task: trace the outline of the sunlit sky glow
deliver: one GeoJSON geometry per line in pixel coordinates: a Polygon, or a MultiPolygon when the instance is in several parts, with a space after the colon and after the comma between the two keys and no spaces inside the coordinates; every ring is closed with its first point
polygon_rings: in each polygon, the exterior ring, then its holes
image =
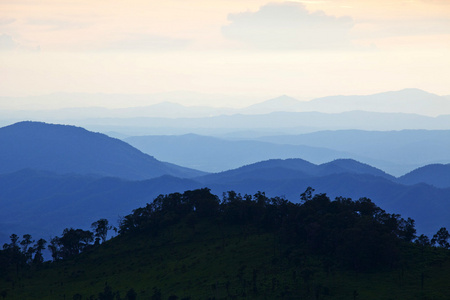
{"type": "Polygon", "coordinates": [[[162,1],[76,0],[1,0],[0,5],[0,96],[28,96],[62,92],[148,94],[175,91],[190,91],[209,94],[223,94],[263,100],[285,94],[302,99],[341,94],[368,94],[406,88],[418,88],[441,95],[450,95],[450,0],[312,0],[283,2],[279,1],[241,0],[168,0],[162,1]]]}

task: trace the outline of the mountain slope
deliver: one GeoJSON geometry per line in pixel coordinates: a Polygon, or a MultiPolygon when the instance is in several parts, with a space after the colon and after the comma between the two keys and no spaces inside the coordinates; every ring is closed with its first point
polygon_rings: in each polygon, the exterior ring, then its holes
{"type": "Polygon", "coordinates": [[[450,198],[450,189],[442,189],[426,184],[407,185],[398,183],[397,179],[373,167],[351,160],[338,160],[317,166],[301,160],[271,160],[216,174],[211,174],[197,178],[204,186],[208,186],[214,193],[219,194],[232,189],[243,194],[254,194],[260,191],[265,191],[270,197],[283,196],[294,202],[299,201],[300,194],[305,191],[308,186],[313,187],[317,193],[327,193],[331,198],[341,196],[356,199],[363,197],[371,198],[377,205],[384,207],[388,212],[397,212],[406,217],[410,217],[416,220],[417,227],[422,232],[429,234],[435,233],[442,226],[450,226],[447,213],[450,209],[450,203],[445,200],[450,198]]]}
{"type": "MultiPolygon", "coordinates": [[[[210,172],[219,172],[266,160],[273,159],[301,158],[314,163],[321,163],[330,161],[339,158],[346,158],[353,157],[346,152],[330,150],[325,148],[297,145],[282,145],[271,143],[247,140],[235,141],[211,137],[192,134],[187,135],[149,136],[137,136],[124,138],[124,141],[142,151],[153,155],[158,159],[193,168],[210,172]]],[[[361,160],[361,157],[353,156],[354,158],[361,160]]]]}
{"type": "Polygon", "coordinates": [[[91,223],[101,218],[108,218],[112,224],[116,224],[119,217],[129,213],[138,206],[142,206],[160,194],[186,190],[200,187],[200,184],[189,179],[181,179],[166,175],[161,177],[140,181],[129,181],[111,177],[99,178],[91,176],[71,175],[61,175],[47,172],[31,170],[23,170],[10,174],[0,174],[0,231],[0,242],[6,242],[11,232],[20,235],[27,233],[46,238],[50,235],[58,234],[68,225],[81,228],[89,227],[91,223]]]}
{"type": "Polygon", "coordinates": [[[239,112],[245,114],[265,114],[273,112],[282,111],[300,111],[302,107],[302,103],[296,99],[285,95],[279,97],[249,106],[240,110],[239,112]]]}
{"type": "Polygon", "coordinates": [[[309,110],[331,113],[337,113],[354,110],[360,110],[376,112],[399,112],[435,116],[443,114],[448,114],[450,111],[450,101],[445,97],[434,94],[418,89],[409,88],[397,91],[393,91],[364,96],[357,95],[353,96],[332,96],[314,99],[306,103],[309,110]]]}
{"type": "Polygon", "coordinates": [[[0,144],[4,146],[0,147],[0,173],[8,173],[28,168],[30,169],[43,170],[58,173],[93,174],[103,176],[111,176],[129,179],[144,179],[158,177],[164,175],[170,175],[180,177],[191,177],[200,175],[202,172],[158,161],[154,158],[117,139],[111,138],[103,134],[90,132],[82,128],[64,125],[57,125],[35,122],[20,122],[0,129],[0,144]]]}
{"type": "Polygon", "coordinates": [[[398,181],[401,183],[410,185],[420,183],[425,183],[436,187],[443,188],[450,188],[450,164],[430,164],[432,165],[427,165],[414,170],[398,178],[398,181]]]}
{"type": "Polygon", "coordinates": [[[141,206],[160,194],[206,187],[210,188],[214,194],[220,195],[232,189],[238,193],[253,195],[259,191],[264,192],[270,197],[283,196],[294,202],[298,202],[301,194],[309,186],[313,187],[317,193],[326,193],[332,198],[340,196],[353,198],[368,197],[391,213],[395,212],[416,220],[418,230],[428,235],[433,234],[441,227],[450,227],[448,218],[450,189],[443,189],[425,184],[408,185],[399,183],[389,175],[379,170],[352,160],[337,160],[326,164],[316,165],[300,159],[271,160],[220,173],[203,176],[192,179],[183,179],[167,176],[141,181],[128,181],[117,178],[99,178],[95,176],[61,175],[32,170],[24,170],[10,174],[0,174],[0,242],[5,242],[11,233],[21,234],[29,233],[35,236],[42,236],[43,232],[58,234],[68,222],[73,226],[85,228],[100,218],[107,218],[114,224],[119,216],[127,214],[137,206],[141,206]]]}
{"type": "Polygon", "coordinates": [[[195,179],[208,183],[216,183],[229,181],[239,181],[243,179],[274,180],[301,179],[349,173],[354,174],[364,174],[381,177],[390,180],[396,179],[394,177],[378,169],[351,159],[338,159],[324,164],[316,165],[302,159],[273,159],[248,165],[235,169],[218,173],[206,175],[195,179]]]}
{"type": "Polygon", "coordinates": [[[391,180],[396,178],[381,170],[371,166],[367,164],[362,163],[352,159],[338,159],[336,160],[322,164],[318,166],[320,171],[318,173],[319,176],[335,174],[351,173],[354,174],[364,174],[382,177],[391,180]]]}
{"type": "MultiPolygon", "coordinates": [[[[429,164],[438,163],[450,163],[450,130],[417,130],[383,131],[341,130],[332,130],[296,135],[286,135],[270,136],[258,138],[255,140],[274,143],[326,148],[344,152],[351,155],[368,157],[374,161],[363,160],[369,164],[374,165],[392,174],[399,176],[404,174],[418,167],[429,164]],[[380,163],[374,163],[377,159],[380,163]]],[[[362,161],[361,159],[356,157],[357,160],[362,161]]]]}
{"type": "MultiPolygon", "coordinates": [[[[399,224],[391,224],[395,217],[384,214],[369,215],[366,208],[361,214],[362,203],[333,201],[321,194],[301,206],[262,198],[237,197],[231,202],[218,204],[216,196],[200,191],[187,191],[186,193],[159,197],[160,208],[136,208],[137,214],[128,215],[126,219],[136,221],[135,226],[122,226],[120,235],[103,243],[82,247],[82,254],[68,255],[61,251],[63,259],[30,268],[13,264],[25,255],[17,251],[13,257],[7,250],[0,250],[0,258],[10,258],[10,263],[1,260],[0,287],[4,299],[125,299],[157,299],[324,299],[331,300],[354,299],[376,300],[381,299],[414,299],[418,295],[425,299],[447,300],[450,289],[448,271],[450,264],[449,250],[416,245],[403,239],[405,231],[399,224]],[[210,216],[199,212],[190,203],[216,203],[210,216]],[[423,274],[427,274],[425,284],[419,284],[423,274]],[[175,204],[170,201],[175,198],[182,200],[175,204]]],[[[64,248],[73,249],[71,244],[63,243],[64,248]]]]}

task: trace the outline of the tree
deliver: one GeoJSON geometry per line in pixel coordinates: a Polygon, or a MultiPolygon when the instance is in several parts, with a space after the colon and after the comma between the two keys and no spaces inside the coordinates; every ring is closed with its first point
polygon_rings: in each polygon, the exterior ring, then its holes
{"type": "Polygon", "coordinates": [[[31,236],[30,234],[25,234],[23,235],[23,239],[20,243],[22,246],[22,252],[25,253],[27,252],[29,245],[31,245],[34,241],[31,236]]]}
{"type": "Polygon", "coordinates": [[[99,293],[98,295],[98,299],[101,300],[114,300],[114,293],[112,292],[112,288],[108,285],[106,285],[103,292],[99,293]]]}
{"type": "Polygon", "coordinates": [[[440,247],[447,249],[449,249],[450,248],[450,244],[448,241],[449,237],[450,239],[450,235],[449,233],[445,227],[443,227],[438,230],[438,231],[433,237],[431,241],[431,242],[433,245],[437,243],[440,247]]]}
{"type": "Polygon", "coordinates": [[[153,291],[154,291],[152,297],[151,295],[151,300],[161,300],[162,298],[161,290],[155,287],[154,286],[153,291]]]}
{"type": "Polygon", "coordinates": [[[112,226],[110,226],[108,220],[103,218],[91,224],[91,228],[95,229],[94,230],[94,237],[95,237],[102,240],[102,243],[106,241],[108,231],[112,229],[112,226]]]}
{"type": "Polygon", "coordinates": [[[51,238],[50,243],[48,246],[48,249],[51,251],[53,260],[54,261],[58,260],[60,258],[60,254],[59,239],[58,237],[53,237],[55,238],[51,238]]]}
{"type": "Polygon", "coordinates": [[[19,245],[18,247],[19,241],[18,243],[19,238],[16,234],[12,234],[10,237],[11,242],[8,247],[8,248],[13,250],[14,251],[20,251],[19,245]]]}
{"type": "Polygon", "coordinates": [[[313,187],[308,186],[304,193],[303,192],[300,196],[301,201],[304,202],[308,201],[312,199],[312,193],[316,190],[312,188],[313,187]]]}
{"type": "Polygon", "coordinates": [[[426,247],[431,246],[431,244],[430,240],[427,235],[421,234],[414,242],[422,247],[426,247]]]}
{"type": "Polygon", "coordinates": [[[409,218],[406,220],[402,219],[400,220],[398,225],[399,229],[399,237],[408,242],[411,242],[416,236],[415,222],[413,219],[409,218]]]}
{"type": "Polygon", "coordinates": [[[73,295],[73,300],[82,300],[82,295],[78,293],[73,295]]]}
{"type": "Polygon", "coordinates": [[[68,258],[78,254],[85,250],[85,249],[93,240],[93,232],[87,231],[80,229],[66,228],[63,232],[63,236],[57,240],[59,244],[62,258],[68,258]]]}
{"type": "Polygon", "coordinates": [[[34,244],[34,240],[32,240],[32,238],[30,234],[25,234],[23,235],[23,239],[20,243],[22,246],[22,252],[26,257],[26,261],[29,262],[30,262],[32,258],[32,254],[33,254],[35,249],[33,247],[29,247],[33,242],[34,244]]]}
{"type": "Polygon", "coordinates": [[[125,297],[126,300],[135,300],[137,299],[137,295],[136,291],[132,288],[128,290],[125,297]]]}
{"type": "Polygon", "coordinates": [[[43,257],[42,252],[45,248],[46,242],[47,241],[41,238],[37,242],[34,246],[35,251],[35,255],[33,261],[36,264],[41,264],[43,261],[43,257]]]}

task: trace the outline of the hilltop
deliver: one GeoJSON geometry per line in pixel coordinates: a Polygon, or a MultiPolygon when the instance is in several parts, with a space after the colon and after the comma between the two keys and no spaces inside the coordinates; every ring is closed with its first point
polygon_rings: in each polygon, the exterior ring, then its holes
{"type": "Polygon", "coordinates": [[[280,197],[268,198],[261,192],[251,196],[228,192],[221,201],[206,188],[157,196],[154,201],[124,217],[120,223],[119,236],[105,242],[93,244],[93,232],[69,229],[52,241],[52,254],[55,262],[26,262],[24,254],[10,242],[0,253],[0,291],[5,299],[114,299],[126,295],[126,299],[350,299],[418,298],[447,299],[450,292],[447,270],[450,265],[447,237],[435,235],[432,241],[422,235],[415,239],[414,220],[402,219],[399,215],[387,213],[366,198],[355,200],[340,198],[332,201],[324,194],[313,195],[311,188],[304,191],[302,204],[294,204],[280,197]]]}
{"type": "Polygon", "coordinates": [[[148,179],[166,175],[170,175],[185,178],[197,176],[205,173],[157,160],[153,157],[143,153],[120,140],[109,137],[103,134],[88,131],[83,128],[66,125],[59,125],[36,122],[21,122],[0,128],[0,173],[10,173],[25,169],[32,169],[53,172],[59,174],[73,174],[117,177],[136,180],[148,179]]]}

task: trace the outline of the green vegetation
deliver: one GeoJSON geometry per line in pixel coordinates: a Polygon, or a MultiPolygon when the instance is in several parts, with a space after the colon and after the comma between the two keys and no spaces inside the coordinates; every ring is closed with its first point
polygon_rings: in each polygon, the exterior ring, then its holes
{"type": "Polygon", "coordinates": [[[365,198],[355,201],[345,198],[338,198],[332,201],[324,194],[314,195],[310,188],[301,195],[302,204],[294,204],[280,197],[269,198],[263,193],[242,196],[233,192],[226,193],[221,201],[207,189],[203,189],[159,196],[152,202],[120,220],[118,237],[106,240],[107,231],[111,229],[106,220],[102,219],[92,224],[93,232],[76,229],[66,229],[61,237],[56,237],[48,244],[53,254],[54,262],[43,262],[36,249],[42,249],[42,240],[30,247],[34,242],[28,235],[20,243],[16,234],[0,253],[0,299],[370,299],[450,299],[450,268],[449,233],[442,227],[431,240],[423,235],[416,237],[413,219],[404,220],[399,215],[387,213],[365,198]]]}

